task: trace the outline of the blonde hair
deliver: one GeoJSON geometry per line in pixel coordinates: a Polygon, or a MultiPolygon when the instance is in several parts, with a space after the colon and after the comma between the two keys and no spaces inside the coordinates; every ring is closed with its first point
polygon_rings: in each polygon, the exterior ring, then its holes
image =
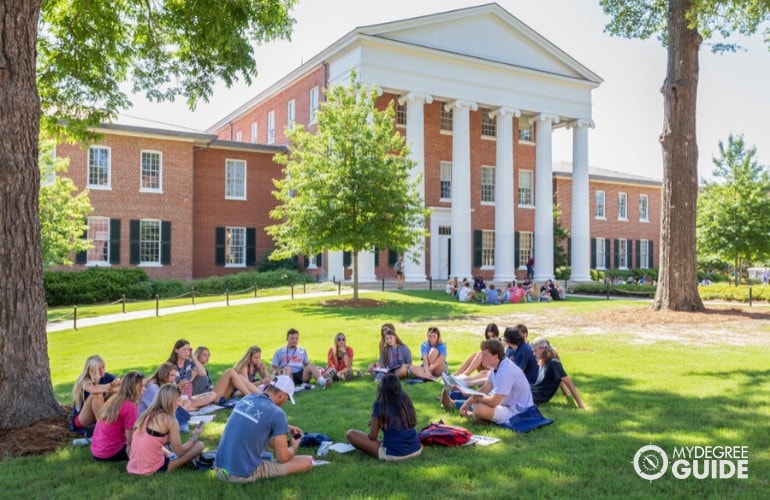
{"type": "Polygon", "coordinates": [[[150,422],[159,415],[165,415],[174,418],[176,400],[182,395],[181,389],[175,384],[166,383],[160,389],[146,410],[141,414],[136,423],[134,429],[140,432],[150,422]]]}
{"type": "Polygon", "coordinates": [[[537,357],[538,363],[542,365],[545,365],[547,361],[553,358],[559,359],[559,356],[557,352],[551,345],[547,338],[542,336],[535,339],[532,343],[533,350],[534,349],[539,347],[543,347],[544,349],[543,353],[537,357]]]}
{"type": "Polygon", "coordinates": [[[109,399],[104,405],[98,418],[111,425],[117,418],[123,403],[126,401],[137,403],[142,394],[141,387],[144,376],[136,371],[132,371],[127,373],[123,379],[118,393],[109,399]]]}
{"type": "Polygon", "coordinates": [[[252,356],[257,353],[261,353],[262,349],[258,346],[251,346],[246,352],[242,358],[238,361],[234,368],[236,372],[240,372],[245,366],[249,366],[252,356]]]}
{"type": "Polygon", "coordinates": [[[97,355],[91,355],[86,361],[83,369],[72,389],[72,395],[73,405],[80,410],[84,402],[85,398],[85,386],[90,383],[93,384],[97,384],[100,379],[100,368],[105,365],[103,359],[97,355]]]}

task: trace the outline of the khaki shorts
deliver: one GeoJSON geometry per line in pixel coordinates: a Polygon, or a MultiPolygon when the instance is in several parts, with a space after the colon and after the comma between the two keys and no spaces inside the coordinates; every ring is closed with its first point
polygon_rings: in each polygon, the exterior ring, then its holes
{"type": "Polygon", "coordinates": [[[243,477],[229,474],[225,470],[219,467],[215,468],[218,479],[228,482],[237,483],[249,483],[261,479],[285,476],[287,475],[287,469],[286,465],[273,461],[263,461],[261,465],[254,470],[253,474],[249,477],[243,477]]]}
{"type": "Polygon", "coordinates": [[[379,449],[379,459],[386,461],[399,461],[418,456],[422,453],[422,446],[416,451],[408,455],[402,456],[396,456],[388,455],[385,447],[382,444],[379,449]]]}

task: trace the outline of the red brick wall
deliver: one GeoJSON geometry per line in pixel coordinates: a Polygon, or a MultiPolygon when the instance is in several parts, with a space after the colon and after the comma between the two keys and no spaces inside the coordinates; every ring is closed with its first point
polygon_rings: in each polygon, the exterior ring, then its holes
{"type": "Polygon", "coordinates": [[[213,275],[221,275],[242,272],[250,269],[242,267],[229,268],[215,265],[215,228],[230,226],[256,228],[256,255],[257,261],[273,248],[272,238],[264,231],[265,227],[274,223],[269,217],[270,210],[275,207],[277,201],[272,194],[274,187],[272,180],[280,176],[282,167],[274,162],[272,153],[249,152],[212,148],[195,151],[194,158],[195,163],[194,192],[195,205],[193,214],[195,250],[192,275],[196,278],[203,278],[213,275]],[[246,160],[246,200],[225,200],[225,159],[246,160]]]}
{"type": "MultiPolygon", "coordinates": [[[[120,267],[128,267],[130,256],[130,220],[147,218],[171,221],[171,264],[159,267],[143,267],[150,278],[174,278],[191,279],[193,245],[192,218],[193,157],[191,144],[187,142],[107,134],[95,145],[111,147],[111,190],[90,189],[90,197],[94,210],[91,215],[121,219],[120,267]],[[142,150],[160,151],[162,155],[162,193],[140,192],[140,155],[142,150]]],[[[80,189],[86,188],[88,150],[69,144],[57,145],[57,156],[71,159],[68,175],[80,189]]],[[[76,265],[73,269],[84,269],[84,265],[76,265]]]]}
{"type": "Polygon", "coordinates": [[[315,70],[281,90],[250,110],[233,120],[231,124],[226,125],[215,132],[220,139],[235,141],[237,132],[241,130],[243,142],[251,142],[251,124],[256,121],[258,126],[258,132],[257,143],[267,144],[267,119],[269,111],[274,111],[275,119],[275,137],[274,144],[278,145],[288,143],[284,132],[287,124],[287,104],[293,99],[295,103],[295,123],[304,125],[307,130],[315,131],[315,125],[308,127],[310,104],[310,89],[319,86],[319,103],[323,101],[324,71],[323,65],[319,65],[315,70]]]}

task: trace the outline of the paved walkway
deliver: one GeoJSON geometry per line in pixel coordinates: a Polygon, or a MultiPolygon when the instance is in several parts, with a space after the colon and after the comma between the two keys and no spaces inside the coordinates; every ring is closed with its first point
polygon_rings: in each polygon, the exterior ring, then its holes
{"type": "MultiPolygon", "coordinates": [[[[91,326],[155,317],[156,313],[155,308],[145,310],[97,316],[97,317],[82,318],[78,319],[77,324],[78,329],[91,326]]],[[[220,301],[162,308],[158,311],[160,316],[164,316],[221,307],[227,307],[227,301],[220,301]]],[[[291,295],[280,295],[276,296],[262,297],[244,299],[230,300],[229,306],[235,306],[291,300],[291,295]]],[[[352,295],[353,289],[339,291],[301,293],[295,293],[294,298],[299,299],[321,297],[331,297],[341,295],[352,295]]],[[[47,332],[53,332],[73,329],[73,319],[51,322],[47,323],[47,332]]],[[[359,289],[359,293],[367,293],[371,290],[359,289]]]]}

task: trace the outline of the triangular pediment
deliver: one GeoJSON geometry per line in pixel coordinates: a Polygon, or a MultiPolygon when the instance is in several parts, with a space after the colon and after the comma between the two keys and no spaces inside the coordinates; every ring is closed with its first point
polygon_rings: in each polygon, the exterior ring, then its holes
{"type": "Polygon", "coordinates": [[[358,33],[412,45],[546,73],[587,80],[600,83],[600,78],[497,4],[488,4],[410,19],[357,28],[358,33]]]}

